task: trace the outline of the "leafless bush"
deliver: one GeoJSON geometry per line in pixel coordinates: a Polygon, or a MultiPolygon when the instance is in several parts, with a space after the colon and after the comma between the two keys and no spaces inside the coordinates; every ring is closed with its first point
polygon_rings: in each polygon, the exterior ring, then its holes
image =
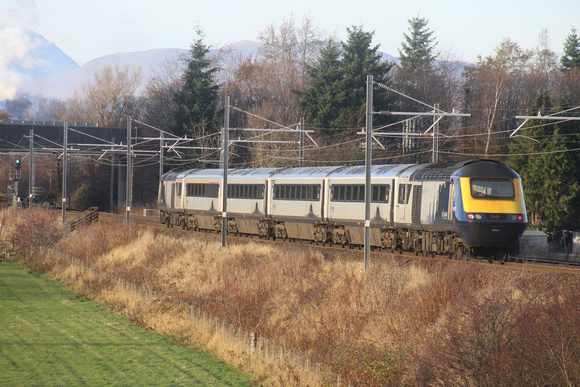
{"type": "Polygon", "coordinates": [[[350,348],[339,354],[331,364],[331,368],[334,373],[340,375],[342,379],[353,385],[374,386],[391,386],[400,385],[405,368],[404,363],[404,359],[399,355],[385,348],[378,348],[374,346],[358,346],[360,347],[350,348]]]}
{"type": "Polygon", "coordinates": [[[61,230],[61,225],[53,213],[38,209],[31,209],[27,210],[22,210],[14,213],[15,217],[7,221],[10,232],[9,238],[12,245],[17,252],[25,255],[44,247],[51,247],[61,239],[62,235],[61,230]]]}
{"type": "Polygon", "coordinates": [[[450,304],[442,314],[424,342],[424,347],[417,354],[419,361],[413,365],[416,383],[435,385],[474,385],[481,386],[514,385],[577,385],[579,378],[580,344],[579,335],[576,329],[580,316],[577,292],[570,290],[571,286],[557,286],[553,278],[543,278],[528,274],[507,274],[503,272],[485,276],[476,286],[466,286],[454,304],[450,304]]]}
{"type": "Polygon", "coordinates": [[[77,232],[67,234],[58,244],[56,248],[61,251],[65,252],[78,258],[84,259],[88,263],[92,263],[98,257],[114,249],[126,245],[137,237],[138,233],[136,227],[116,222],[101,221],[90,225],[77,232]]]}

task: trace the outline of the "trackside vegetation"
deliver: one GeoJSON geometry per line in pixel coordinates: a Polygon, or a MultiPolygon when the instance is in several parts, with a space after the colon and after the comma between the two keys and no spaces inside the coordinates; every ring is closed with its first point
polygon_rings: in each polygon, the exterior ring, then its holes
{"type": "Polygon", "coordinates": [[[366,270],[359,260],[342,259],[342,251],[323,253],[307,246],[293,245],[275,246],[248,241],[232,244],[226,249],[220,249],[217,242],[201,233],[184,234],[128,227],[124,224],[100,222],[61,236],[52,241],[53,248],[76,258],[92,268],[153,289],[163,295],[153,302],[141,301],[108,282],[82,272],[57,255],[42,253],[34,247],[39,245],[15,237],[25,234],[32,217],[37,218],[35,239],[47,246],[46,237],[59,222],[48,216],[25,210],[2,222],[9,231],[19,256],[12,256],[36,272],[46,272],[65,283],[79,296],[99,301],[138,324],[186,344],[206,348],[237,368],[251,373],[253,383],[264,385],[337,385],[391,386],[453,385],[482,386],[571,386],[580,385],[580,277],[570,274],[536,273],[523,266],[509,271],[494,265],[440,259],[404,261],[385,253],[366,270]],[[247,352],[219,339],[216,333],[190,324],[182,304],[192,305],[210,315],[305,356],[329,371],[330,377],[314,378],[298,366],[274,366],[250,359],[247,352]]]}
{"type": "Polygon", "coordinates": [[[0,263],[0,368],[0,386],[49,385],[223,385],[239,386],[246,385],[250,379],[206,352],[186,348],[173,342],[169,338],[136,325],[126,317],[115,315],[101,305],[86,300],[63,288],[48,277],[29,272],[25,267],[14,263],[0,263]]]}

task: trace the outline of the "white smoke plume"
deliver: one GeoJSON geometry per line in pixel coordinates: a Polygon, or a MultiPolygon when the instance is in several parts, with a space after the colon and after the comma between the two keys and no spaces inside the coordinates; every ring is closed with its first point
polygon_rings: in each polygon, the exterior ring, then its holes
{"type": "Polygon", "coordinates": [[[22,78],[14,68],[15,63],[25,67],[33,65],[32,61],[27,56],[31,49],[35,47],[36,42],[32,42],[29,36],[26,32],[25,28],[35,29],[37,22],[36,2],[33,0],[20,0],[10,1],[2,0],[2,4],[6,4],[8,6],[0,6],[0,100],[14,97],[22,78]]]}

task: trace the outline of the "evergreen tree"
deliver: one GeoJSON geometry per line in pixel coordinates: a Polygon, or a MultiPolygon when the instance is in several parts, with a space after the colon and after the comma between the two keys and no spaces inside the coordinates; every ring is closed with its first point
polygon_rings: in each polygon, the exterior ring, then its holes
{"type": "MultiPolygon", "coordinates": [[[[182,87],[173,98],[176,105],[175,116],[175,133],[179,135],[186,135],[198,138],[219,131],[219,125],[220,115],[217,109],[217,105],[219,97],[218,92],[219,86],[215,84],[214,75],[219,69],[213,67],[208,55],[211,48],[203,43],[203,34],[197,30],[198,37],[191,47],[190,56],[187,60],[187,65],[182,78],[182,87]]],[[[207,145],[206,141],[201,141],[201,145],[207,145]]]]}
{"type": "MultiPolygon", "coordinates": [[[[434,32],[430,31],[427,26],[428,20],[418,17],[409,20],[409,34],[405,34],[399,50],[400,65],[396,69],[394,76],[394,88],[398,91],[417,100],[433,105],[438,104],[444,110],[448,108],[452,99],[448,82],[450,78],[445,76],[446,66],[434,67],[434,61],[436,57],[435,48],[437,44],[433,36],[434,32]]],[[[432,142],[416,137],[410,137],[401,142],[401,146],[404,153],[409,155],[402,162],[423,162],[430,161],[430,155],[427,150],[432,148],[432,142]]],[[[405,124],[404,131],[414,131],[429,127],[432,123],[432,117],[420,117],[405,124]]],[[[409,98],[397,96],[395,103],[399,111],[415,111],[422,107],[409,98]]],[[[444,122],[440,129],[445,130],[444,122]]]]}
{"type": "MultiPolygon", "coordinates": [[[[344,74],[344,79],[343,86],[348,97],[343,106],[344,111],[348,114],[348,127],[360,127],[364,126],[366,118],[366,83],[367,75],[372,75],[375,82],[390,86],[390,80],[389,73],[393,65],[391,62],[381,61],[381,56],[377,51],[380,46],[371,46],[373,36],[375,32],[367,32],[362,30],[362,27],[353,26],[352,29],[347,28],[348,35],[346,43],[343,43],[343,53],[342,67],[344,74]]],[[[387,93],[380,92],[374,93],[373,101],[378,110],[387,110],[392,98],[387,93]]],[[[376,118],[377,124],[386,119],[376,118]]]]}
{"type": "MultiPolygon", "coordinates": [[[[511,166],[521,175],[530,225],[550,232],[566,229],[576,229],[580,227],[580,164],[576,156],[568,150],[578,148],[580,144],[579,129],[576,121],[546,125],[546,121],[530,120],[523,128],[530,127],[524,132],[526,137],[517,137],[510,146],[510,151],[514,155],[510,162],[511,166]]],[[[552,103],[548,93],[541,90],[529,114],[533,115],[539,112],[544,115],[562,111],[562,106],[551,109],[552,103]]],[[[564,104],[563,100],[560,105],[564,104]]]]}
{"type": "Polygon", "coordinates": [[[564,70],[568,70],[576,68],[580,68],[580,41],[576,32],[576,29],[573,27],[571,32],[568,36],[564,44],[564,50],[563,54],[561,58],[561,65],[564,70]]]}
{"type": "Polygon", "coordinates": [[[314,66],[307,66],[307,73],[309,80],[309,87],[303,92],[298,94],[302,97],[302,105],[305,110],[307,119],[313,127],[322,128],[336,128],[345,126],[347,120],[344,113],[340,110],[339,106],[343,106],[346,100],[346,92],[343,85],[344,75],[340,60],[341,52],[336,42],[329,40],[326,45],[321,49],[318,60],[314,66]]]}
{"type": "Polygon", "coordinates": [[[401,62],[401,66],[405,69],[417,70],[430,68],[437,55],[436,56],[435,48],[437,44],[433,36],[434,32],[427,28],[428,19],[418,17],[408,20],[409,24],[409,35],[404,33],[404,40],[402,43],[402,49],[399,49],[399,58],[401,62]]]}
{"type": "MultiPolygon", "coordinates": [[[[389,72],[394,64],[382,60],[378,50],[378,46],[371,46],[374,32],[364,32],[360,26],[351,29],[347,28],[348,36],[347,41],[342,43],[342,53],[333,42],[329,42],[321,51],[317,63],[308,69],[309,81],[309,86],[305,92],[299,94],[302,98],[302,105],[308,116],[309,121],[314,125],[332,129],[360,128],[364,126],[366,118],[366,81],[367,75],[373,75],[373,81],[390,86],[389,72]]],[[[380,110],[387,110],[392,98],[385,92],[378,92],[374,94],[374,104],[380,110]]],[[[376,118],[377,123],[384,122],[386,117],[376,118]]]]}

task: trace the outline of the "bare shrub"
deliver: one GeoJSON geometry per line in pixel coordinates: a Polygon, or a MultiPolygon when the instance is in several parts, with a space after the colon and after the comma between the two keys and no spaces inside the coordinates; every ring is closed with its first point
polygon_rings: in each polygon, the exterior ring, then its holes
{"type": "Polygon", "coordinates": [[[524,350],[522,362],[528,365],[527,371],[531,379],[538,385],[551,385],[574,386],[580,385],[580,323],[580,294],[577,290],[580,286],[580,281],[576,280],[570,282],[564,279],[561,283],[555,282],[553,278],[541,277],[529,282],[537,286],[536,289],[541,289],[541,292],[533,291],[538,295],[531,302],[526,319],[522,321],[520,336],[524,350]]]}
{"type": "Polygon", "coordinates": [[[39,209],[30,209],[16,212],[17,217],[8,221],[10,229],[10,241],[14,249],[22,253],[26,253],[37,250],[41,248],[50,247],[59,241],[62,236],[61,230],[61,225],[53,213],[39,209]]]}
{"type": "Polygon", "coordinates": [[[136,226],[127,226],[126,224],[115,222],[100,221],[87,226],[77,232],[67,234],[55,247],[59,250],[84,260],[88,263],[94,262],[96,258],[114,249],[125,245],[135,239],[138,235],[136,226]]]}
{"type": "Polygon", "coordinates": [[[389,386],[400,385],[402,376],[404,372],[404,359],[399,355],[385,348],[377,348],[373,346],[362,346],[357,348],[351,348],[346,350],[337,356],[331,365],[332,371],[351,384],[369,386],[389,386]]]}
{"type": "Polygon", "coordinates": [[[461,295],[442,312],[437,322],[423,343],[423,347],[414,353],[416,363],[411,365],[414,382],[421,384],[446,385],[478,385],[485,386],[508,385],[577,385],[579,378],[580,342],[577,327],[580,316],[577,292],[569,286],[557,286],[553,278],[541,278],[528,273],[508,274],[501,272],[501,278],[487,273],[473,286],[465,286],[461,295]]]}

